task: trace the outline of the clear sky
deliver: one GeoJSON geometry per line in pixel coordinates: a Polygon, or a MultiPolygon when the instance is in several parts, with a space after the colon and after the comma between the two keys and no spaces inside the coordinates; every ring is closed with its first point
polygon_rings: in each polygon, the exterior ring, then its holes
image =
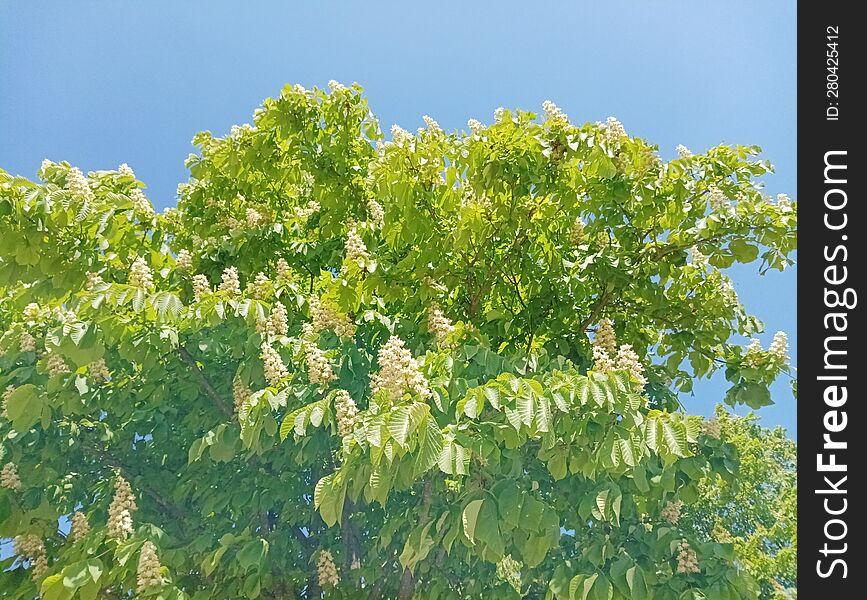
{"type": "MultiPolygon", "coordinates": [[[[223,135],[232,124],[246,122],[263,98],[277,94],[284,83],[324,86],[329,79],[362,83],[386,130],[394,121],[411,130],[422,125],[421,114],[430,114],[446,129],[464,128],[468,117],[489,121],[496,106],[538,109],[544,99],[552,99],[577,123],[619,117],[629,132],[659,144],[663,158],[673,158],[680,142],[696,152],[720,143],[758,144],[778,169],[767,181],[767,192],[796,194],[795,2],[786,0],[545,2],[442,0],[434,4],[410,2],[262,1],[255,2],[150,0],[146,2],[76,1],[17,2],[0,0],[0,168],[33,178],[43,158],[67,160],[87,171],[129,163],[148,186],[148,195],[158,208],[174,204],[177,183],[187,178],[182,162],[193,149],[189,140],[201,129],[223,135]]],[[[766,348],[776,329],[786,330],[795,346],[795,270],[758,277],[755,266],[734,269],[735,287],[748,309],[765,321],[767,331],[761,338],[766,348]]],[[[760,410],[764,424],[786,426],[794,437],[795,402],[784,381],[773,389],[777,405],[760,410]]],[[[690,411],[708,415],[723,395],[727,383],[720,377],[701,385],[684,402],[690,411]]]]}

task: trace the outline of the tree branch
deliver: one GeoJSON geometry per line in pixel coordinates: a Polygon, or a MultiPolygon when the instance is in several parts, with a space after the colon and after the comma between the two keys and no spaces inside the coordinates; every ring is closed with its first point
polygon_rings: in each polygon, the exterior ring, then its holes
{"type": "Polygon", "coordinates": [[[216,406],[225,416],[230,417],[234,414],[230,404],[223,399],[199,367],[197,362],[185,347],[182,346],[178,348],[178,352],[183,361],[187,364],[194,373],[207,394],[216,406]]]}
{"type": "Polygon", "coordinates": [[[609,288],[600,296],[590,314],[580,325],[578,329],[580,331],[584,331],[590,325],[595,322],[610,299],[613,289],[609,288]]]}

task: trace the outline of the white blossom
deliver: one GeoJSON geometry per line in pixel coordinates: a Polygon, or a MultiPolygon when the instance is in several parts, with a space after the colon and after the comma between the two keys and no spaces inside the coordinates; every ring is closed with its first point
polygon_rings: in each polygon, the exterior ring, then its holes
{"type": "Polygon", "coordinates": [[[379,371],[371,375],[371,390],[373,394],[384,391],[390,400],[398,400],[406,393],[411,393],[425,399],[431,396],[427,382],[420,370],[417,362],[400,338],[392,335],[389,340],[379,349],[378,356],[379,371]]]}
{"type": "Polygon", "coordinates": [[[614,117],[610,116],[607,118],[605,135],[606,139],[609,143],[615,143],[628,136],[625,129],[621,122],[614,117]]]}
{"type": "Polygon", "coordinates": [[[233,380],[232,388],[233,396],[233,403],[236,413],[240,412],[244,404],[252,393],[249,387],[237,376],[233,380]]]}
{"type": "Polygon", "coordinates": [[[17,535],[13,540],[13,554],[17,555],[30,564],[32,581],[39,581],[47,574],[48,566],[46,551],[44,543],[39,537],[33,534],[17,535]]]}
{"type": "Polygon", "coordinates": [[[403,146],[412,142],[414,138],[412,134],[407,131],[396,124],[391,126],[391,131],[392,139],[393,143],[399,146],[403,146]]]}
{"type": "Polygon", "coordinates": [[[276,387],[282,380],[288,376],[288,371],[282,359],[277,351],[269,343],[263,343],[261,349],[261,355],[263,362],[264,375],[270,386],[276,387]]]}
{"type": "Polygon", "coordinates": [[[107,526],[109,538],[119,541],[125,540],[129,535],[133,533],[132,514],[137,510],[137,504],[130,485],[121,475],[117,475],[114,486],[115,492],[108,509],[108,519],[107,526]]]}
{"type": "Polygon", "coordinates": [[[314,296],[308,300],[310,316],[314,333],[325,330],[333,330],[340,338],[352,338],[355,334],[355,326],[347,314],[341,313],[329,302],[323,301],[314,296]]]}
{"type": "Polygon", "coordinates": [[[577,216],[571,225],[569,234],[570,238],[570,242],[574,245],[580,245],[585,239],[585,229],[586,225],[579,215],[577,216]]]}
{"type": "Polygon", "coordinates": [[[240,282],[237,267],[231,266],[224,269],[221,278],[221,283],[219,287],[219,290],[231,296],[237,296],[241,294],[240,282]]]}
{"type": "Polygon", "coordinates": [[[117,170],[118,175],[125,177],[135,178],[135,174],[132,168],[126,163],[122,163],[117,170]]]}
{"type": "Polygon", "coordinates": [[[35,352],[36,348],[36,341],[34,337],[28,332],[25,331],[20,334],[19,341],[19,351],[22,353],[31,352],[35,352]]]}
{"type": "Polygon", "coordinates": [[[90,526],[85,515],[79,511],[75,511],[71,520],[71,525],[70,536],[72,539],[73,543],[78,542],[88,534],[90,530],[90,526]]]}
{"type": "Polygon", "coordinates": [[[358,409],[355,402],[347,391],[341,389],[336,392],[334,400],[334,404],[338,427],[338,434],[342,437],[351,436],[358,421],[358,409]]]}
{"type": "Polygon", "coordinates": [[[134,188],[129,194],[130,199],[133,204],[133,209],[135,213],[147,217],[153,216],[154,212],[153,206],[142,190],[138,188],[134,188]]]}
{"type": "Polygon", "coordinates": [[[744,357],[743,362],[744,365],[750,368],[759,368],[764,352],[760,340],[753,337],[747,347],[747,351],[744,357]]]}
{"type": "Polygon", "coordinates": [[[615,366],[616,370],[627,372],[632,380],[635,382],[639,389],[643,389],[647,382],[647,380],[644,375],[644,369],[637,354],[633,349],[631,345],[625,344],[619,347],[615,361],[615,366]]]}
{"type": "Polygon", "coordinates": [[[484,125],[479,121],[472,118],[468,120],[467,125],[470,130],[473,134],[480,135],[484,128],[484,125]]]}
{"type": "Polygon", "coordinates": [[[787,363],[789,359],[788,352],[788,341],[786,333],[782,331],[776,332],[769,348],[768,352],[780,362],[783,363],[787,363]]]}
{"type": "Polygon", "coordinates": [[[304,343],[305,358],[307,364],[308,378],[311,384],[325,387],[331,381],[336,380],[336,376],[329,361],[324,352],[314,343],[309,341],[304,343]]]}
{"type": "Polygon", "coordinates": [[[440,133],[443,131],[437,121],[427,115],[423,115],[423,120],[428,130],[432,133],[440,133]]]}
{"type": "Polygon", "coordinates": [[[96,272],[87,272],[86,277],[85,289],[88,291],[92,291],[104,284],[102,277],[96,272]]]}
{"type": "Polygon", "coordinates": [[[555,104],[549,100],[545,100],[542,105],[545,115],[546,121],[566,122],[568,119],[567,115],[555,104]]]}
{"type": "Polygon", "coordinates": [[[137,593],[142,593],[151,588],[158,587],[164,583],[161,573],[161,565],[157,554],[156,547],[151,541],[145,541],[141,548],[137,571],[137,593]]]}
{"type": "Polygon", "coordinates": [[[686,539],[679,541],[677,548],[677,573],[681,574],[698,573],[700,570],[695,551],[690,546],[686,539]]]}
{"type": "Polygon", "coordinates": [[[154,287],[153,276],[152,271],[143,257],[137,257],[130,267],[128,278],[128,284],[133,287],[145,289],[150,289],[154,287]]]}
{"type": "Polygon", "coordinates": [[[17,470],[17,465],[12,462],[7,462],[0,472],[0,487],[12,490],[20,490],[22,485],[17,470]]]}
{"type": "Polygon", "coordinates": [[[303,219],[307,219],[312,215],[320,210],[320,204],[314,200],[310,200],[305,207],[296,207],[295,212],[296,216],[303,219]]]}
{"type": "Polygon", "coordinates": [[[666,502],[666,504],[660,512],[660,517],[671,524],[676,525],[679,520],[683,506],[683,502],[680,500],[666,502]]]}
{"type": "Polygon", "coordinates": [[[788,195],[784,194],[777,194],[777,206],[784,209],[790,209],[792,204],[791,200],[788,195]]]}
{"type": "Polygon", "coordinates": [[[183,271],[191,271],[193,268],[193,262],[191,253],[186,249],[182,249],[178,251],[176,259],[176,268],[183,271]]]}
{"type": "Polygon", "coordinates": [[[92,202],[94,199],[94,194],[90,187],[88,180],[77,167],[71,167],[67,174],[66,187],[75,198],[82,202],[92,202]]]}
{"type": "Polygon", "coordinates": [[[680,159],[687,159],[693,157],[693,153],[685,146],[681,144],[677,146],[676,150],[678,154],[680,159]]]}
{"type": "Polygon", "coordinates": [[[55,353],[51,353],[48,357],[46,363],[46,371],[49,377],[53,377],[65,374],[70,373],[70,368],[59,354],[55,353]]]}
{"type": "Polygon", "coordinates": [[[379,204],[376,200],[370,199],[367,204],[368,213],[370,217],[370,221],[373,226],[380,229],[384,223],[384,210],[381,204],[379,204]]]}
{"type": "Polygon", "coordinates": [[[202,274],[197,274],[193,276],[192,281],[193,292],[195,301],[200,301],[203,296],[213,293],[212,292],[209,281],[206,275],[202,274]]]}
{"type": "Polygon", "coordinates": [[[317,580],[321,588],[327,589],[336,587],[339,582],[339,577],[336,566],[334,562],[332,554],[326,550],[322,550],[319,555],[317,566],[317,580]]]}
{"type": "Polygon", "coordinates": [[[505,108],[503,107],[498,107],[494,112],[494,119],[495,123],[500,123],[505,115],[505,108]]]}
{"type": "Polygon", "coordinates": [[[343,91],[347,89],[347,87],[333,79],[328,81],[328,86],[331,92],[339,92],[343,91]]]}
{"type": "Polygon", "coordinates": [[[91,378],[96,381],[107,381],[110,377],[110,372],[103,357],[95,361],[91,362],[88,367],[88,371],[91,378]]]}
{"type": "Polygon", "coordinates": [[[444,345],[449,335],[454,331],[454,327],[451,322],[444,314],[440,306],[436,303],[432,303],[428,310],[428,314],[427,327],[429,332],[433,333],[439,345],[444,345]]]}
{"type": "Polygon", "coordinates": [[[369,256],[365,245],[353,224],[349,227],[345,244],[345,248],[346,258],[350,260],[367,260],[369,256]]]}
{"type": "Polygon", "coordinates": [[[691,253],[691,258],[690,260],[691,264],[698,268],[705,268],[708,264],[708,257],[700,252],[696,246],[693,246],[690,251],[691,253]]]}

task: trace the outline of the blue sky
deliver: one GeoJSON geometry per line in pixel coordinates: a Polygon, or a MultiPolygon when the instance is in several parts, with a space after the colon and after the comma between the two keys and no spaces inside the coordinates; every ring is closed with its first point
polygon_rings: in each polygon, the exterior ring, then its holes
{"type": "MultiPolygon", "coordinates": [[[[778,170],[766,180],[769,192],[796,195],[795,3],[790,1],[547,2],[547,6],[526,2],[308,2],[151,1],[145,2],[0,2],[0,168],[33,178],[42,159],[68,160],[86,171],[129,163],[148,186],[148,195],[159,208],[174,204],[177,183],[187,178],[182,160],[192,151],[190,140],[200,129],[222,134],[234,123],[246,122],[263,98],[276,94],[285,82],[324,86],[329,79],[362,83],[386,130],[394,121],[411,130],[422,125],[421,114],[431,114],[446,129],[463,128],[469,116],[489,121],[497,106],[537,109],[549,97],[578,122],[620,118],[629,132],[659,144],[663,157],[673,158],[678,143],[698,152],[720,143],[759,144],[778,170]]],[[[765,321],[767,333],[760,337],[766,347],[777,329],[786,330],[795,346],[795,271],[758,277],[754,266],[732,270],[737,290],[748,309],[765,321]]],[[[773,389],[777,404],[760,412],[764,424],[786,426],[794,436],[795,402],[784,381],[773,389]]],[[[688,410],[707,415],[725,392],[725,381],[719,378],[697,386],[695,397],[683,398],[688,410]]]]}

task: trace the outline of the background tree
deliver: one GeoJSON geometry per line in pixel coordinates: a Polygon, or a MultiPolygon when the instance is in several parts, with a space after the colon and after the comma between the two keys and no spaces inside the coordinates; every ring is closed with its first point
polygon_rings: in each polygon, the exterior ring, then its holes
{"type": "Polygon", "coordinates": [[[736,448],[739,464],[738,477],[732,481],[710,478],[702,483],[698,501],[685,509],[683,517],[684,525],[693,529],[696,535],[734,544],[737,560],[760,583],[762,600],[788,600],[796,597],[797,531],[796,445],[780,426],[772,429],[760,426],[754,414],[739,418],[718,405],[717,417],[722,437],[736,448]]]}
{"type": "Polygon", "coordinates": [[[288,86],[224,139],[199,133],[177,207],[156,215],[129,166],[85,174],[66,163],[44,162],[37,183],[0,172],[0,323],[0,383],[4,388],[0,535],[16,537],[15,557],[4,561],[0,587],[11,598],[127,597],[368,598],[755,598],[758,588],[736,562],[733,546],[677,523],[676,503],[693,504],[716,476],[730,481],[738,470],[735,450],[709,425],[680,411],[677,395],[721,367],[733,384],[725,401],[759,407],[770,402],[768,386],[786,366],[785,347],[742,349],[733,339],[762,329],[740,304],[722,268],[761,259],[762,269],[784,269],[795,246],[795,206],[786,196],[771,203],[754,181],[770,170],[755,147],[721,146],[664,164],[648,142],[628,136],[619,121],[574,126],[554,104],[544,103],[544,115],[499,109],[491,126],[470,119],[467,132],[446,133],[429,117],[416,135],[394,126],[386,143],[359,87],[331,83],[329,92],[288,86]],[[58,530],[58,517],[71,520],[71,531],[58,530]]]}

